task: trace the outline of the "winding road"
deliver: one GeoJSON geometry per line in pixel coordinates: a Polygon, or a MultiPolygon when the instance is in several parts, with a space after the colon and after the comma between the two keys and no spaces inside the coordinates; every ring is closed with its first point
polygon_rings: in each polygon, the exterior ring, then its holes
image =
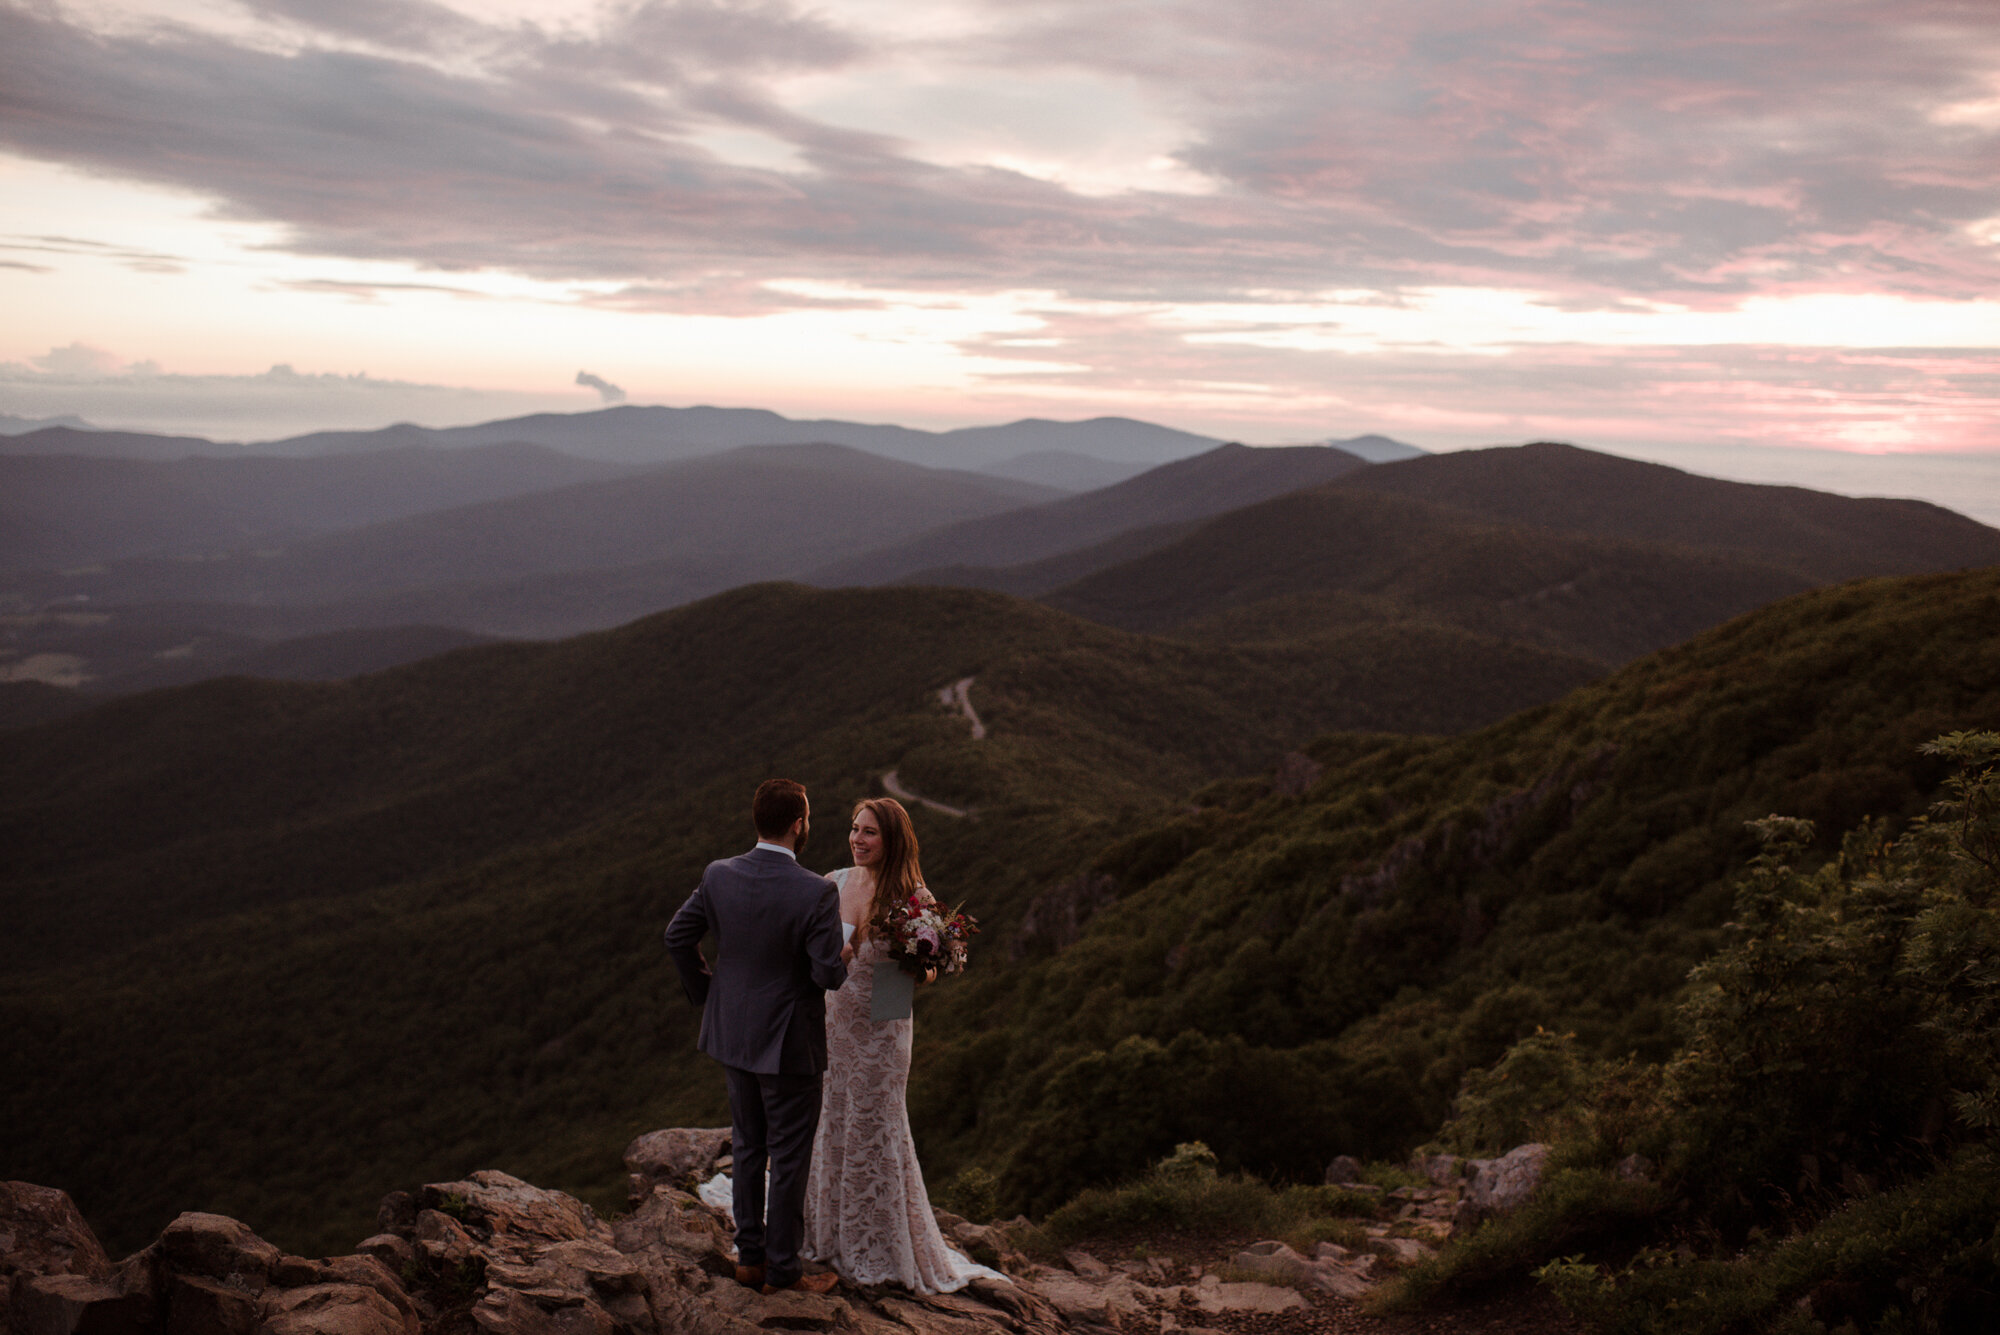
{"type": "Polygon", "coordinates": [[[971,815],[971,811],[923,797],[904,786],[900,781],[897,770],[890,770],[881,775],[882,786],[888,794],[906,805],[920,805],[950,816],[965,817],[971,815]]]}
{"type": "Polygon", "coordinates": [[[969,722],[973,740],[983,740],[986,736],[986,729],[973,707],[968,694],[975,677],[968,676],[940,689],[937,696],[946,707],[958,709],[969,722]]]}
{"type": "MultiPolygon", "coordinates": [[[[941,704],[962,714],[969,723],[973,740],[983,740],[988,733],[970,701],[969,692],[975,677],[968,676],[940,689],[936,694],[941,704]]],[[[970,817],[973,813],[970,809],[960,808],[924,797],[905,786],[900,780],[898,771],[892,769],[881,775],[882,786],[888,794],[906,805],[919,805],[953,817],[970,817]]]]}

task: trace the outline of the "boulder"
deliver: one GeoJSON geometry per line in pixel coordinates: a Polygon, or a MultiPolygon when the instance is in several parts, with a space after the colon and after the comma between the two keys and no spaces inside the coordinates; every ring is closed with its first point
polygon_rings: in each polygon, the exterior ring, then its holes
{"type": "Polygon", "coordinates": [[[106,1278],[112,1270],[110,1259],[66,1191],[15,1181],[0,1183],[0,1276],[15,1274],[51,1275],[67,1274],[106,1278]]]}
{"type": "Polygon", "coordinates": [[[1465,1198],[1490,1215],[1510,1213],[1526,1201],[1540,1184],[1546,1167],[1549,1151],[1547,1145],[1532,1143],[1515,1148],[1499,1159],[1487,1161],[1475,1161],[1477,1170],[1465,1192],[1465,1198]]]}
{"type": "Polygon", "coordinates": [[[786,1291],[765,1295],[729,1281],[716,1286],[708,1296],[711,1306],[720,1313],[762,1329],[807,1330],[824,1331],[855,1325],[855,1309],[837,1292],[823,1295],[786,1291]]]}
{"type": "Polygon", "coordinates": [[[21,1274],[15,1278],[11,1303],[6,1306],[4,1328],[13,1335],[68,1335],[83,1330],[98,1335],[150,1335],[158,1328],[158,1307],[149,1295],[122,1292],[114,1285],[86,1275],[70,1273],[21,1274]]]}
{"type": "Polygon", "coordinates": [[[420,1329],[416,1316],[402,1313],[370,1285],[331,1283],[271,1292],[264,1301],[263,1318],[253,1335],[419,1335],[420,1329]]]}
{"type": "Polygon", "coordinates": [[[408,1239],[393,1233],[380,1233],[363,1240],[356,1248],[357,1254],[376,1257],[393,1271],[400,1272],[415,1265],[417,1253],[414,1244],[408,1239]]]}
{"type": "Polygon", "coordinates": [[[715,1175],[717,1161],[729,1153],[732,1144],[729,1127],[704,1129],[678,1128],[653,1131],[634,1139],[624,1151],[623,1160],[629,1176],[631,1205],[636,1207],[649,1197],[654,1186],[663,1184],[683,1191],[715,1175]]]}
{"type": "Polygon", "coordinates": [[[581,1240],[554,1245],[538,1256],[538,1264],[554,1271],[568,1287],[579,1289],[587,1288],[601,1295],[644,1292],[645,1284],[638,1265],[614,1247],[594,1240],[581,1240]]]}
{"type": "Polygon", "coordinates": [[[659,1185],[645,1203],[613,1227],[613,1246],[628,1256],[650,1252],[673,1264],[688,1266],[718,1276],[733,1276],[733,1237],[714,1213],[693,1195],[659,1185]]]}
{"type": "Polygon", "coordinates": [[[442,1269],[461,1265],[474,1255],[476,1243],[457,1220],[436,1210],[426,1209],[419,1214],[414,1228],[415,1248],[434,1268],[442,1269]]]}
{"type": "Polygon", "coordinates": [[[1359,1160],[1351,1156],[1341,1155],[1332,1160],[1326,1169],[1324,1181],[1329,1185],[1347,1185],[1361,1182],[1364,1167],[1359,1160]]]}
{"type": "Polygon", "coordinates": [[[261,1305],[256,1296],[223,1280],[195,1274],[174,1275],[170,1283],[166,1330],[168,1335],[252,1335],[260,1321],[261,1305]]]}
{"type": "Polygon", "coordinates": [[[426,1209],[460,1217],[469,1230],[487,1233],[492,1248],[515,1254],[531,1251],[545,1243],[593,1238],[609,1243],[612,1235],[590,1207],[562,1192],[538,1188],[501,1171],[483,1170],[464,1181],[424,1185],[419,1201],[426,1209]]]}
{"type": "Polygon", "coordinates": [[[386,1194],[378,1206],[377,1219],[379,1231],[408,1237],[414,1228],[419,1208],[410,1192],[398,1190],[386,1194]]]}
{"type": "Polygon", "coordinates": [[[1453,1219],[1453,1234],[1461,1234],[1495,1216],[1510,1213],[1524,1203],[1539,1186],[1544,1175],[1549,1151],[1547,1145],[1532,1143],[1517,1147],[1498,1159],[1472,1161],[1473,1176],[1463,1192],[1453,1219]]]}
{"type": "Polygon", "coordinates": [[[1141,1288],[1127,1276],[1109,1273],[1096,1277],[1052,1271],[1031,1281],[1033,1291],[1067,1320],[1098,1325],[1121,1326],[1127,1317],[1135,1317],[1144,1311],[1141,1288]]]}
{"type": "Polygon", "coordinates": [[[1313,1263],[1282,1242],[1264,1241],[1250,1245],[1232,1257],[1231,1264],[1238,1269],[1265,1276],[1278,1283],[1294,1285],[1310,1282],[1313,1263]]]}
{"type": "Polygon", "coordinates": [[[1368,1245],[1370,1251],[1399,1267],[1413,1264],[1430,1254],[1430,1249],[1413,1238],[1384,1236],[1370,1239],[1368,1245]]]}
{"type": "Polygon", "coordinates": [[[412,1323],[418,1320],[417,1310],[396,1273],[379,1258],[367,1255],[352,1255],[332,1258],[325,1263],[325,1269],[331,1273],[331,1281],[370,1288],[412,1323]]]}
{"type": "Polygon", "coordinates": [[[1366,1276],[1372,1262],[1355,1263],[1344,1248],[1334,1248],[1332,1253],[1306,1258],[1282,1242],[1263,1241],[1244,1249],[1231,1258],[1231,1265],[1239,1270],[1263,1275],[1273,1282],[1297,1287],[1309,1287],[1347,1297],[1358,1297],[1370,1288],[1366,1276]]]}
{"type": "Polygon", "coordinates": [[[1293,1289],[1261,1283],[1225,1283],[1216,1275],[1210,1274],[1186,1292],[1204,1314],[1215,1315],[1231,1312],[1242,1313],[1277,1313],[1306,1308],[1306,1300],[1293,1289]]]}
{"type": "Polygon", "coordinates": [[[618,1335],[618,1322],[607,1312],[593,1303],[585,1302],[544,1304],[528,1294],[509,1288],[490,1288],[474,1305],[471,1314],[477,1328],[492,1335],[618,1335]]]}
{"type": "Polygon", "coordinates": [[[1089,1277],[1101,1277],[1110,1274],[1110,1268],[1091,1254],[1080,1249],[1075,1249],[1064,1252],[1064,1260],[1076,1274],[1089,1277]]]}
{"type": "Polygon", "coordinates": [[[1466,1162],[1458,1156],[1449,1154],[1438,1154],[1415,1158],[1410,1165],[1436,1187],[1446,1187],[1455,1184],[1466,1174],[1466,1162]]]}
{"type": "Polygon", "coordinates": [[[261,1290],[283,1255],[277,1247],[265,1241],[239,1221],[224,1216],[188,1211],[169,1223],[156,1244],[158,1257],[168,1268],[181,1274],[231,1281],[238,1287],[261,1290]]]}
{"type": "Polygon", "coordinates": [[[904,1335],[905,1331],[928,1335],[1056,1335],[1069,1329],[1055,1309],[1014,1286],[977,1280],[959,1293],[935,1295],[887,1293],[877,1299],[879,1311],[872,1313],[857,1309],[852,1315],[855,1326],[874,1335],[904,1335]]]}
{"type": "Polygon", "coordinates": [[[332,1282],[336,1277],[331,1267],[322,1261],[287,1254],[282,1256],[270,1273],[270,1284],[282,1288],[293,1288],[322,1283],[332,1282]]]}

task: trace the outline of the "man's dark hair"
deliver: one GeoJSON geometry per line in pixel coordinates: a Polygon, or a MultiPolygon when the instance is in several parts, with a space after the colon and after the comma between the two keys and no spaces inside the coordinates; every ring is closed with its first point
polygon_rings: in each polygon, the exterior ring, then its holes
{"type": "Polygon", "coordinates": [[[759,785],[753,800],[753,822],[760,838],[774,840],[783,838],[800,818],[806,816],[808,810],[806,792],[802,785],[790,779],[770,779],[759,785]]]}

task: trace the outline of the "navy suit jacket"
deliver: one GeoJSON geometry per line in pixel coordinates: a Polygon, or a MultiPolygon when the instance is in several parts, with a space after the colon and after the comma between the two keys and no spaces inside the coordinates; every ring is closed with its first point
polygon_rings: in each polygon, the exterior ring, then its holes
{"type": "Polygon", "coordinates": [[[840,987],[846,979],[837,890],[831,882],[776,850],[754,849],[749,853],[709,864],[697,889],[673,917],[664,937],[690,1002],[704,1007],[698,1048],[727,1066],[759,1074],[819,1074],[826,1068],[825,992],[840,987]],[[712,973],[698,950],[700,940],[713,931],[720,949],[712,973]]]}

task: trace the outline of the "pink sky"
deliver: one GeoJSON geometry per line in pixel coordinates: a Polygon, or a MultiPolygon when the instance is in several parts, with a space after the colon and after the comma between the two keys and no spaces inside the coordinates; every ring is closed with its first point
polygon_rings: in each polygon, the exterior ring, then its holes
{"type": "Polygon", "coordinates": [[[640,401],[728,403],[922,425],[1122,413],[1221,436],[1272,442],[1381,431],[1433,449],[1547,436],[1603,447],[1769,445],[1868,451],[2000,451],[2000,5],[1936,0],[1683,0],[1127,3],[1110,0],[833,0],[825,4],[544,0],[0,0],[0,410],[247,437],[396,420],[456,421],[599,402],[579,367],[640,401]]]}

